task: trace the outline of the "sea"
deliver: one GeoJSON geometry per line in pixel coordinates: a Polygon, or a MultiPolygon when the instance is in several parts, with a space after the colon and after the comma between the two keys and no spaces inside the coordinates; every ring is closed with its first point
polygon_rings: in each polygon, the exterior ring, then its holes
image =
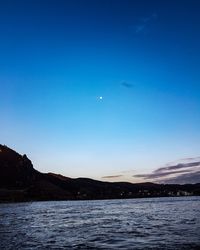
{"type": "Polygon", "coordinates": [[[33,202],[0,204],[0,249],[28,249],[106,249],[104,250],[114,249],[200,249],[200,197],[170,197],[166,198],[153,198],[117,200],[77,201],[63,201],[33,202]]]}

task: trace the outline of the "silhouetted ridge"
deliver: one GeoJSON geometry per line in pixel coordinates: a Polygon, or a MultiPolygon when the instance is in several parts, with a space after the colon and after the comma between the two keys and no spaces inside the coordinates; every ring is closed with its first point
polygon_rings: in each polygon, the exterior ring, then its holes
{"type": "Polygon", "coordinates": [[[4,145],[0,145],[0,201],[19,201],[42,200],[47,200],[92,199],[112,199],[152,197],[168,196],[195,195],[200,195],[200,184],[176,185],[169,185],[149,183],[144,183],[134,184],[126,182],[114,182],[116,183],[98,181],[87,178],[78,178],[74,179],[53,173],[41,173],[34,169],[32,163],[26,155],[21,155],[13,150],[4,145]]]}

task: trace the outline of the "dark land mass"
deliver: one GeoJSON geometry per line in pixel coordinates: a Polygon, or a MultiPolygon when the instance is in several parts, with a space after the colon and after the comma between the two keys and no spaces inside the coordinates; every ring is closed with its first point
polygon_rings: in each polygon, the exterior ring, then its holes
{"type": "Polygon", "coordinates": [[[126,182],[106,182],[98,181],[86,178],[77,178],[75,179],[52,173],[42,173],[34,169],[31,161],[27,157],[26,155],[21,155],[4,145],[0,145],[0,202],[8,202],[52,200],[76,200],[99,199],[111,199],[134,198],[155,197],[200,195],[200,183],[194,184],[177,185],[173,184],[166,184],[144,183],[134,184],[126,182]]]}

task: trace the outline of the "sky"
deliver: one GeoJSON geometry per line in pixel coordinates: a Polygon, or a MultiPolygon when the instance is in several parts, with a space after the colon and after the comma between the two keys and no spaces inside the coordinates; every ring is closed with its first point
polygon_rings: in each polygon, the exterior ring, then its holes
{"type": "Polygon", "coordinates": [[[149,0],[39,0],[19,1],[5,0],[0,3],[0,142],[23,154],[27,154],[36,169],[42,172],[52,172],[71,177],[87,177],[107,181],[118,181],[141,182],[145,181],[170,182],[200,182],[200,64],[199,60],[200,56],[200,2],[196,0],[165,0],[161,1],[149,0]]]}

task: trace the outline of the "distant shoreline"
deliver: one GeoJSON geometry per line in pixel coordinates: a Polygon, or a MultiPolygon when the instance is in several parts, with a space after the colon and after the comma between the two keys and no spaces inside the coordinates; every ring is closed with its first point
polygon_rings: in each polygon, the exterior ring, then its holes
{"type": "MultiPolygon", "coordinates": [[[[169,198],[178,198],[195,197],[199,197],[200,195],[180,195],[178,196],[152,196],[138,197],[114,198],[108,198],[86,199],[47,199],[39,200],[41,199],[32,200],[26,199],[28,200],[0,200],[0,204],[7,204],[20,203],[24,203],[41,202],[57,202],[62,201],[60,202],[75,201],[94,201],[119,200],[143,199],[148,199],[169,198]]],[[[1,193],[1,189],[0,191],[1,193]]],[[[10,189],[9,191],[11,191],[10,189]]]]}

